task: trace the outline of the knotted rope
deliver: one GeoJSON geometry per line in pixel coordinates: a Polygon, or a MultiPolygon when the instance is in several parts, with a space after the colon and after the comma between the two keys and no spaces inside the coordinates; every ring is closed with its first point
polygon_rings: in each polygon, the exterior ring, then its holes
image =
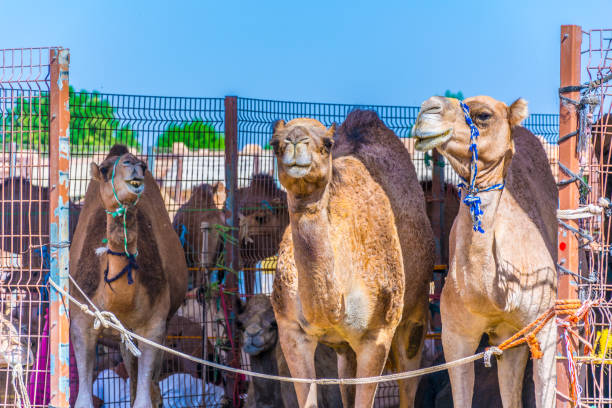
{"type": "Polygon", "coordinates": [[[465,190],[465,195],[463,199],[464,204],[469,208],[473,224],[473,230],[481,233],[485,232],[482,226],[481,216],[484,214],[481,208],[481,198],[477,195],[480,193],[495,190],[503,190],[505,183],[496,184],[485,188],[481,188],[475,187],[478,169],[478,158],[477,139],[479,136],[479,131],[471,119],[468,106],[459,100],[459,102],[463,111],[466,122],[470,128],[470,144],[469,149],[471,153],[470,170],[471,174],[469,182],[462,178],[463,182],[458,184],[459,190],[459,197],[461,200],[461,191],[465,190]]]}
{"type": "Polygon", "coordinates": [[[132,271],[139,268],[135,258],[137,254],[130,254],[126,255],[125,253],[112,251],[110,248],[107,248],[105,253],[116,256],[127,257],[128,263],[118,274],[111,278],[108,277],[109,269],[108,263],[104,273],[104,279],[106,283],[110,284],[115,281],[119,279],[127,273],[127,280],[130,285],[134,282],[133,278],[132,271]]]}

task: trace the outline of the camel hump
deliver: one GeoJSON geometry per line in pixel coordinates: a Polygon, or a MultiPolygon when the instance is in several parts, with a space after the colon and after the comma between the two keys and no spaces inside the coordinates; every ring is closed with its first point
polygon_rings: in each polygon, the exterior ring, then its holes
{"type": "Polygon", "coordinates": [[[367,134],[367,130],[381,127],[386,128],[386,127],[375,111],[356,109],[349,113],[339,130],[339,132],[345,134],[348,140],[359,141],[363,139],[367,134]]]}
{"type": "Polygon", "coordinates": [[[115,156],[121,156],[125,154],[129,153],[128,147],[122,144],[116,144],[111,147],[111,148],[106,158],[107,158],[115,156]]]}

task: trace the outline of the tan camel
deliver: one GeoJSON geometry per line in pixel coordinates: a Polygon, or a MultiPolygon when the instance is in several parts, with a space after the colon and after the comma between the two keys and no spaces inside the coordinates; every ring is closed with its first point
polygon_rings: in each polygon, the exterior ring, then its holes
{"type": "MultiPolygon", "coordinates": [[[[373,111],[357,111],[350,114],[338,132],[332,160],[335,126],[327,129],[316,120],[302,118],[276,124],[271,142],[277,157],[280,181],[287,190],[290,223],[281,242],[272,298],[282,348],[293,377],[315,378],[314,354],[318,341],[331,346],[337,351],[339,376],[345,378],[376,376],[381,374],[389,356],[389,367],[399,373],[419,368],[428,312],[428,285],[432,275],[434,244],[432,231],[425,211],[424,196],[408,153],[395,134],[384,125],[373,111]]],[[[377,384],[340,387],[344,407],[372,407],[377,384]]],[[[317,405],[317,386],[295,384],[300,407],[312,407],[317,405]]],[[[417,379],[400,383],[401,407],[412,406],[418,383],[417,379]]]]}
{"type": "MultiPolygon", "coordinates": [[[[468,182],[475,175],[474,189],[463,192],[463,201],[451,232],[449,273],[441,296],[442,338],[446,360],[451,361],[474,354],[483,333],[488,333],[492,344],[497,345],[530,323],[556,302],[557,218],[558,191],[544,150],[536,137],[519,124],[527,117],[527,103],[519,98],[510,107],[485,95],[466,99],[464,106],[456,99],[433,97],[424,102],[413,131],[417,140],[416,148],[422,150],[437,148],[448,160],[458,174],[468,182]],[[478,159],[474,162],[470,149],[470,133],[480,131],[476,141],[478,159]],[[471,128],[467,121],[471,118],[476,128],[471,128]],[[477,173],[472,167],[477,162],[477,173]]],[[[534,360],[534,379],[538,408],[548,408],[554,405],[556,379],[555,374],[555,325],[552,320],[537,336],[544,357],[534,360]]],[[[498,364],[499,384],[504,408],[520,407],[523,376],[529,352],[526,345],[503,352],[498,364]]],[[[474,378],[473,364],[449,369],[455,407],[469,407],[472,401],[474,378]]]]}
{"type": "MultiPolygon", "coordinates": [[[[91,164],[92,179],[89,185],[70,251],[70,274],[99,309],[113,312],[126,327],[140,335],[159,343],[164,343],[168,322],[184,299],[187,286],[187,270],[178,236],[174,233],[157,184],[142,161],[129,153],[125,146],[115,144],[101,165],[91,164]],[[124,209],[126,217],[121,216],[124,209]]],[[[137,359],[123,348],[122,353],[130,378],[132,407],[149,408],[161,404],[158,380],[163,354],[155,348],[139,343],[142,355],[137,359]]],[[[71,339],[74,347],[79,375],[79,392],[75,406],[81,408],[92,406],[92,384],[96,341],[103,331],[93,329],[93,319],[74,307],[71,311],[71,339]]],[[[84,301],[75,287],[71,287],[71,294],[84,301]]]]}

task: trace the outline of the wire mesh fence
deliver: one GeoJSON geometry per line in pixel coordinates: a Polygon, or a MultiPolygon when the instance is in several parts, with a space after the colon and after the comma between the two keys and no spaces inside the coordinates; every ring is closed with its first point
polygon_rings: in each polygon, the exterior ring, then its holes
{"type": "MultiPolygon", "coordinates": [[[[189,270],[190,282],[187,297],[168,328],[167,345],[194,356],[230,365],[240,349],[240,337],[234,322],[237,312],[230,307],[236,295],[246,302],[255,294],[271,294],[279,242],[288,223],[286,195],[278,181],[272,151],[268,143],[275,120],[308,117],[316,119],[328,126],[342,123],[347,114],[354,109],[372,109],[395,132],[412,155],[419,179],[426,193],[430,194],[433,167],[440,164],[447,186],[459,182],[450,165],[434,162],[431,156],[415,151],[410,135],[419,107],[287,102],[237,98],[236,191],[228,192],[226,114],[223,98],[193,98],[159,97],[79,92],[71,89],[69,98],[70,114],[70,238],[77,224],[90,177],[88,164],[103,161],[112,144],[121,143],[146,162],[160,189],[172,224],[182,243],[189,270]],[[235,232],[230,228],[227,200],[231,194],[238,221],[235,232]],[[228,268],[228,246],[238,247],[239,269],[228,268]],[[226,279],[234,272],[238,274],[238,288],[225,287],[226,279]]],[[[45,334],[44,316],[48,305],[45,281],[49,271],[49,78],[48,49],[0,50],[0,139],[2,146],[0,169],[3,207],[0,264],[2,283],[0,287],[3,315],[18,334],[16,345],[27,357],[26,377],[35,404],[48,398],[48,362],[44,360],[45,334]]],[[[243,385],[229,387],[226,374],[165,355],[161,378],[165,404],[179,404],[181,397],[194,406],[238,406],[248,390],[243,385]]],[[[122,406],[128,398],[117,341],[102,337],[97,347],[94,377],[94,393],[109,406],[122,406]]],[[[524,125],[541,138],[556,176],[558,157],[558,115],[532,114],[524,125]]],[[[398,400],[395,383],[379,386],[376,406],[395,406],[398,400]]],[[[2,366],[0,382],[1,406],[14,406],[8,367],[2,366]]],[[[71,375],[71,399],[76,398],[76,371],[73,364],[71,375]]],[[[240,365],[249,369],[252,356],[242,351],[240,365]]],[[[1,332],[0,341],[14,341],[14,335],[1,332]]]]}
{"type": "Polygon", "coordinates": [[[43,101],[49,90],[49,48],[0,50],[0,198],[2,205],[0,239],[0,332],[0,406],[19,406],[18,397],[12,383],[13,363],[23,364],[25,379],[33,406],[46,407],[49,394],[49,371],[45,362],[49,355],[48,326],[46,319],[49,304],[46,286],[50,268],[48,260],[49,224],[49,158],[43,152],[48,152],[48,102],[43,101]]]}
{"type": "MultiPolygon", "coordinates": [[[[591,310],[590,319],[592,325],[591,330],[585,332],[586,339],[593,348],[579,348],[577,358],[580,370],[580,379],[581,403],[591,407],[606,407],[612,404],[612,381],[610,376],[612,316],[610,312],[611,289],[610,264],[610,231],[609,212],[601,217],[593,217],[579,223],[580,259],[581,263],[580,272],[575,278],[580,300],[596,300],[600,303],[591,310]]],[[[612,134],[612,57],[612,29],[583,31],[582,36],[582,82],[588,85],[582,88],[580,96],[578,138],[580,171],[587,183],[581,183],[580,191],[580,204],[601,204],[600,197],[610,199],[612,192],[612,184],[609,177],[612,171],[610,159],[612,134]]]]}

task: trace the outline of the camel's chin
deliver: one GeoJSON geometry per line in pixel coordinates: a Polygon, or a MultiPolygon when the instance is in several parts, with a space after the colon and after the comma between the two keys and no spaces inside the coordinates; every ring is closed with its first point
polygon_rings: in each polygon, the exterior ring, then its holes
{"type": "Polygon", "coordinates": [[[287,175],[291,177],[292,178],[297,179],[305,177],[310,172],[311,166],[311,165],[302,166],[300,165],[292,165],[294,166],[287,167],[286,170],[287,175]]]}
{"type": "Polygon", "coordinates": [[[415,135],[416,142],[414,146],[416,150],[421,151],[428,151],[433,149],[447,142],[452,136],[452,129],[449,129],[441,133],[431,134],[422,134],[418,131],[415,135]]]}
{"type": "Polygon", "coordinates": [[[133,185],[129,183],[126,183],[128,190],[132,193],[138,195],[142,194],[144,190],[144,183],[143,183],[139,185],[133,185]]]}

